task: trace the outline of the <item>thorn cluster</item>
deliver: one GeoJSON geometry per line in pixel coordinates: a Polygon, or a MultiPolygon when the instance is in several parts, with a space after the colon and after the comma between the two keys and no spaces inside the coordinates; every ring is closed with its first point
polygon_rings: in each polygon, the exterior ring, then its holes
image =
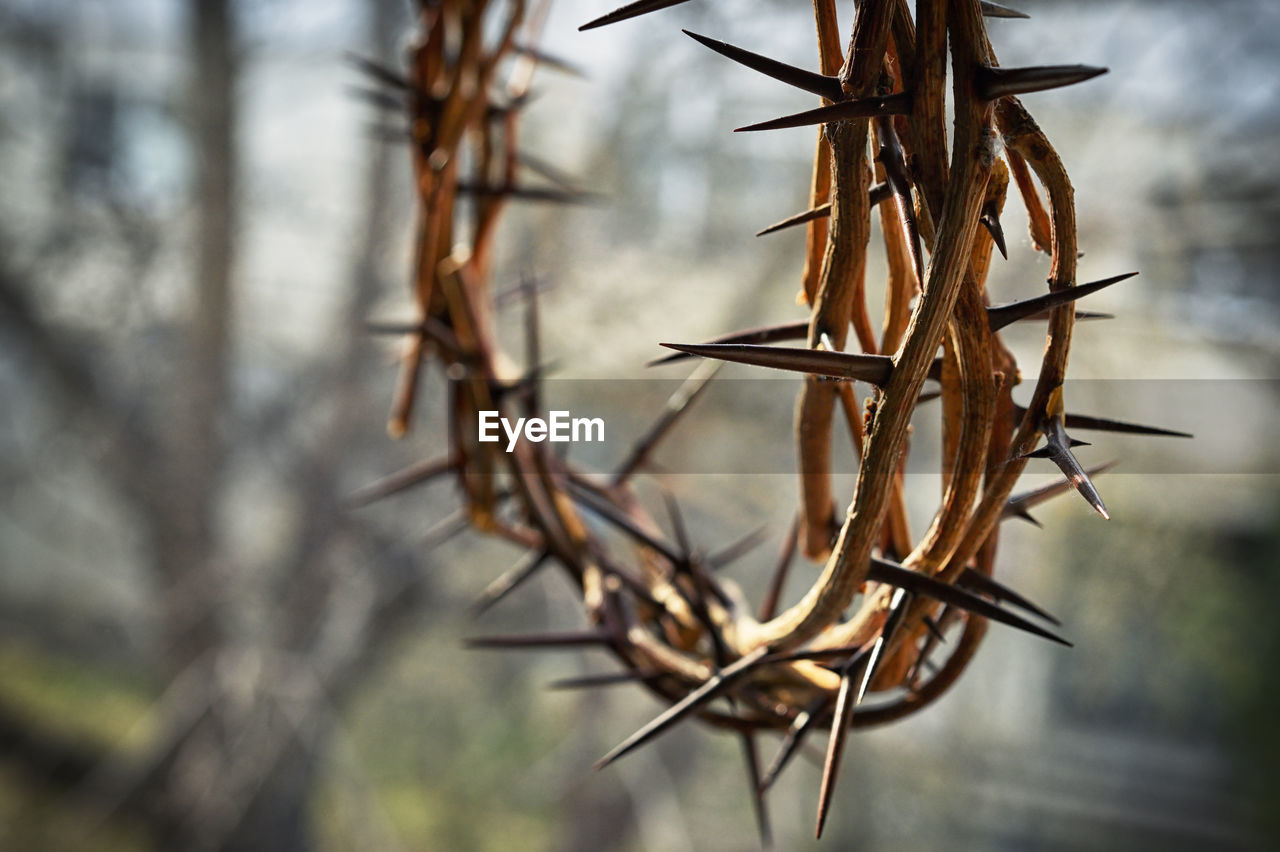
{"type": "MultiPolygon", "coordinates": [[[[820,127],[809,209],[759,233],[805,226],[808,250],[802,292],[807,319],[725,334],[707,343],[662,343],[674,351],[652,365],[705,358],[607,478],[588,477],[546,445],[520,441],[511,454],[475,440],[476,412],[498,408],[540,415],[543,377],[536,286],[531,280],[495,298],[490,289],[492,238],[501,209],[510,201],[569,203],[591,200],[565,174],[518,149],[519,123],[534,66],[579,73],[535,46],[545,6],[526,17],[524,0],[497,10],[459,0],[423,2],[407,72],[353,57],[371,87],[356,93],[376,108],[405,110],[419,211],[411,291],[418,316],[412,322],[373,324],[371,330],[404,338],[404,358],[388,431],[399,437],[410,428],[423,364],[438,364],[446,377],[452,443],[445,453],[371,485],[352,497],[358,505],[452,476],[471,527],[518,544],[526,555],[483,589],[473,613],[487,613],[545,566],[559,565],[580,587],[589,627],[568,632],[474,637],[469,647],[504,649],[607,649],[619,670],[555,683],[557,690],[638,684],[670,703],[668,709],[601,758],[601,769],[689,718],[734,731],[740,738],[761,838],[771,838],[764,796],[811,732],[829,730],[817,811],[818,834],[837,801],[834,791],[851,729],[888,722],[927,707],[962,674],[992,621],[1065,646],[1054,616],[993,577],[1000,520],[1016,517],[1036,523],[1031,508],[1073,488],[1104,518],[1109,515],[1091,478],[1114,464],[1084,468],[1067,429],[1186,437],[1185,433],[1068,412],[1062,392],[1074,320],[1104,316],[1077,311],[1073,303],[1137,273],[1077,285],[1078,245],[1071,186],[1061,159],[1018,97],[1088,80],[1106,70],[1077,65],[1000,68],[988,40],[983,19],[1026,18],[1014,9],[978,0],[918,0],[913,15],[904,0],[861,0],[846,51],[840,51],[834,0],[814,0],[819,71],[799,68],[688,30],[692,39],[733,62],[822,100],[812,108],[738,129],[820,127]],[[780,550],[764,600],[753,610],[723,570],[765,539],[760,529],[707,554],[697,546],[674,494],[662,493],[670,539],[632,485],[655,468],[654,455],[726,361],[798,373],[799,507],[780,550]],[[1033,244],[1050,255],[1048,289],[1009,304],[991,304],[986,286],[994,251],[1009,256],[1000,217],[1011,178],[1029,211],[1033,244]],[[904,495],[908,428],[919,402],[940,398],[944,493],[932,525],[918,538],[910,534],[904,495]],[[1013,322],[1047,320],[1047,343],[1026,405],[1013,401],[1022,373],[998,334],[1013,322]],[[845,417],[861,467],[845,515],[837,514],[830,474],[836,407],[845,417]],[[883,328],[873,329],[865,284],[873,211],[877,211],[889,266],[883,328]],[[524,366],[501,354],[492,313],[517,297],[525,304],[524,366]],[[786,583],[797,552],[824,565],[812,588],[786,608],[786,583]],[[1028,493],[1011,493],[1032,458],[1050,459],[1067,478],[1028,493]],[[760,733],[783,736],[773,758],[760,762],[760,733]],[[870,391],[865,406],[858,405],[857,382],[870,391]],[[954,130],[944,108],[950,84],[954,130]]],[[[676,5],[686,0],[638,0],[582,25],[585,31],[676,5]]]]}

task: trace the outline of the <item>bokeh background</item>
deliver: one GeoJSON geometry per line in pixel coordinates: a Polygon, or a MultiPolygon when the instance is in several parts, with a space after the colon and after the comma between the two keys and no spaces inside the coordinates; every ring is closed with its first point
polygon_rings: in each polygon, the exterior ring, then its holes
{"type": "MultiPolygon", "coordinates": [[[[581,625],[571,586],[550,572],[474,624],[465,610],[477,593],[520,554],[469,533],[439,543],[455,497],[443,483],[355,511],[345,499],[363,483],[441,450],[440,376],[431,376],[416,429],[400,443],[385,437],[395,345],[363,331],[366,319],[408,319],[409,166],[395,120],[351,91],[364,82],[342,56],[349,50],[395,63],[412,23],[406,0],[1,0],[0,26],[0,847],[9,849],[670,850],[758,848],[736,740],[687,728],[595,775],[590,763],[661,708],[633,688],[588,694],[547,691],[548,680],[610,668],[600,652],[504,655],[462,649],[465,635],[581,625]]],[[[1276,440],[1280,241],[1280,6],[1266,0],[1020,3],[1032,19],[989,24],[1003,65],[1085,61],[1112,69],[1099,81],[1026,99],[1074,175],[1081,225],[1082,281],[1140,268],[1143,275],[1089,301],[1117,318],[1079,327],[1070,371],[1082,410],[1197,432],[1194,442],[1100,436],[1082,458],[1126,460],[1098,482],[1115,519],[1106,524],[1070,496],[1037,512],[1046,529],[1006,526],[1000,575],[1059,615],[1077,646],[1071,652],[995,628],[963,681],[928,713],[854,738],[826,841],[810,840],[818,766],[801,760],[770,796],[780,849],[1272,849],[1280,839],[1280,687],[1280,455],[1276,440]]],[[[683,373],[644,371],[658,340],[694,340],[753,324],[794,319],[803,237],[752,232],[805,206],[812,130],[731,135],[734,126],[808,107],[810,99],[719,59],[679,33],[682,26],[805,66],[815,65],[811,13],[794,3],[703,0],[596,32],[575,29],[607,8],[594,0],[556,0],[544,46],[579,64],[586,79],[540,72],[524,129],[528,147],[605,198],[589,208],[513,208],[503,225],[499,288],[529,273],[543,281],[547,356],[559,364],[552,400],[608,421],[608,443],[580,449],[584,462],[607,469],[683,373]]],[[[712,548],[765,523],[770,542],[730,569],[749,594],[758,594],[795,500],[789,433],[794,382],[727,368],[724,383],[658,457],[702,545],[712,548]]],[[[1015,198],[1004,219],[1011,252],[990,279],[998,301],[1039,293],[1048,263],[1033,251],[1015,198]]],[[[938,487],[926,461],[910,478],[916,525],[926,523],[938,487]]],[[[1035,363],[1043,337],[1033,325],[1007,334],[1025,367],[1035,363]]],[[[818,566],[800,565],[788,595],[798,597],[818,566]]],[[[1046,465],[1028,473],[1029,485],[1054,478],[1046,465]]],[[[519,322],[504,318],[515,351],[519,322]]]]}

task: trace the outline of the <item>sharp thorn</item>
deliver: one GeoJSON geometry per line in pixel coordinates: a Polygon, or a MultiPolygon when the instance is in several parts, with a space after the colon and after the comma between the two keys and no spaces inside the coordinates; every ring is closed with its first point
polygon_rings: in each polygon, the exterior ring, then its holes
{"type": "Polygon", "coordinates": [[[741,732],[740,739],[747,768],[748,780],[757,827],[763,849],[768,850],[773,849],[773,840],[769,816],[761,785],[761,778],[756,736],[749,732],[741,732]]]}
{"type": "Polygon", "coordinates": [[[907,92],[878,97],[871,97],[841,102],[747,126],[736,128],[734,132],[747,132],[817,125],[837,121],[885,115],[905,114],[911,111],[912,97],[907,92]]]}
{"type": "Polygon", "coordinates": [[[743,556],[761,544],[765,539],[766,527],[762,526],[754,529],[736,541],[717,551],[707,556],[704,563],[713,570],[720,570],[743,556]]]}
{"type": "Polygon", "coordinates": [[[877,139],[879,146],[877,157],[884,169],[886,181],[894,197],[899,219],[911,253],[912,262],[917,281],[924,282],[924,268],[920,234],[911,195],[911,184],[903,150],[890,118],[879,115],[875,121],[877,139]]]}
{"type": "Polygon", "coordinates": [[[982,15],[986,17],[1010,19],[1029,19],[1030,16],[1018,10],[987,0],[981,0],[980,5],[982,15]]]}
{"type": "MultiPolygon", "coordinates": [[[[757,232],[755,236],[762,236],[807,223],[815,219],[830,217],[831,203],[825,203],[818,206],[794,215],[757,232]]],[[[875,207],[892,197],[893,193],[887,182],[873,184],[868,193],[869,206],[875,207]]]]}
{"type": "Polygon", "coordinates": [[[352,52],[345,52],[344,57],[349,63],[368,76],[386,85],[396,88],[410,91],[414,88],[404,75],[385,64],[352,52]]]}
{"type": "MultiPolygon", "coordinates": [[[[809,326],[809,319],[773,326],[763,327],[734,332],[716,338],[706,343],[713,344],[761,344],[806,339],[809,326]]],[[[650,361],[646,366],[658,366],[696,357],[689,353],[679,352],[650,361]]]]}
{"type": "Polygon", "coordinates": [[[990,201],[983,209],[980,221],[989,233],[995,246],[1005,260],[1009,258],[1004,234],[999,219],[995,203],[990,201]]]}
{"type": "Polygon", "coordinates": [[[843,97],[843,91],[839,78],[805,70],[687,30],[682,30],[685,34],[717,53],[774,79],[831,101],[837,101],[843,97]]]}
{"type": "Polygon", "coordinates": [[[718,672],[664,712],[630,736],[595,763],[595,769],[600,770],[633,750],[650,741],[702,706],[718,697],[739,678],[746,673],[766,655],[766,649],[761,646],[718,672]]]}
{"type": "MultiPolygon", "coordinates": [[[[1071,480],[1061,480],[1013,496],[1007,501],[1002,517],[1019,517],[1041,527],[1041,524],[1029,515],[1029,509],[1072,489],[1071,480]]],[[[1091,477],[1101,474],[1114,467],[1118,462],[1113,460],[1086,470],[1086,474],[1091,477]]]]}
{"type": "Polygon", "coordinates": [[[1136,276],[1138,272],[1133,272],[1056,291],[1033,298],[987,308],[988,319],[992,331],[997,331],[1019,320],[1029,318],[1038,314],[1095,293],[1114,284],[1136,276]]]}
{"type": "Polygon", "coordinates": [[[348,505],[352,507],[360,507],[401,492],[418,485],[427,483],[442,475],[456,470],[458,466],[457,460],[451,456],[429,460],[412,465],[366,486],[353,493],[348,499],[348,505]]]}
{"type": "Polygon", "coordinates": [[[545,551],[529,553],[488,585],[473,603],[470,609],[472,617],[478,617],[502,600],[532,576],[548,561],[550,554],[545,551]]]}
{"type": "Polygon", "coordinates": [[[625,5],[580,26],[578,31],[585,31],[625,20],[687,2],[687,0],[639,0],[625,5]]]}
{"type": "Polygon", "coordinates": [[[1069,413],[1064,415],[1064,426],[1068,428],[1111,432],[1137,435],[1193,438],[1194,436],[1190,433],[1099,417],[1069,413]]]}
{"type": "Polygon", "coordinates": [[[1037,616],[1057,626],[1061,626],[1061,621],[1045,610],[1010,588],[991,577],[970,567],[965,567],[958,579],[958,583],[994,598],[998,601],[1005,601],[1037,616]]]}
{"type": "Polygon", "coordinates": [[[453,330],[442,322],[433,317],[427,316],[414,323],[398,323],[372,322],[366,323],[366,328],[371,334],[420,334],[452,353],[462,353],[462,346],[453,330]]]}
{"type": "Polygon", "coordinates": [[[923,616],[922,621],[928,631],[937,642],[945,644],[946,640],[936,620],[930,616],[923,616]]]}
{"type": "Polygon", "coordinates": [[[830,217],[831,204],[828,202],[789,217],[765,228],[756,233],[757,237],[762,236],[807,223],[816,219],[830,217]]]}
{"type": "Polygon", "coordinates": [[[539,297],[538,282],[531,276],[522,274],[520,287],[524,295],[525,310],[524,319],[524,335],[526,368],[534,378],[527,388],[526,403],[529,416],[536,416],[541,410],[540,400],[541,378],[545,375],[546,369],[538,366],[542,363],[541,325],[538,301],[539,297]]]}
{"type": "Polygon", "coordinates": [[[1059,65],[1016,68],[980,67],[975,75],[974,82],[978,98],[987,101],[993,101],[1001,97],[1021,95],[1066,86],[1085,81],[1106,73],[1108,69],[1083,65],[1059,65]]]}
{"type": "Polygon", "coordinates": [[[760,608],[759,619],[762,623],[771,620],[776,614],[782,593],[796,552],[799,530],[799,517],[793,519],[782,545],[778,560],[772,572],[770,584],[760,608]]]}
{"type": "Polygon", "coordinates": [[[1037,458],[1048,457],[1066,475],[1069,482],[1094,509],[1105,519],[1110,519],[1109,514],[1102,499],[1083,468],[1070,450],[1073,440],[1066,433],[1061,417],[1052,417],[1045,422],[1042,429],[1047,445],[1028,456],[1037,458]]]}
{"type": "Polygon", "coordinates": [[[680,565],[685,561],[683,555],[668,543],[652,535],[639,527],[634,521],[615,505],[599,497],[595,493],[577,486],[572,492],[576,500],[590,511],[613,525],[643,546],[648,547],[667,559],[673,565],[680,565]]]}
{"type": "Polygon", "coordinates": [[[560,186],[567,191],[577,192],[577,186],[579,182],[565,171],[539,157],[525,153],[521,153],[517,155],[519,163],[533,173],[560,186]]]}
{"type": "Polygon", "coordinates": [[[861,703],[883,657],[884,649],[891,643],[910,600],[910,592],[899,587],[895,589],[891,598],[888,614],[880,633],[870,651],[867,664],[863,668],[855,699],[855,707],[861,703]]]}
{"type": "Polygon", "coordinates": [[[674,496],[667,490],[663,488],[662,497],[669,516],[676,541],[683,555],[683,562],[687,564],[692,556],[692,548],[682,513],[674,496]]]}
{"type": "Polygon", "coordinates": [[[762,793],[769,789],[797,752],[809,733],[818,722],[830,699],[824,697],[815,701],[808,707],[796,715],[777,753],[760,781],[760,788],[762,793]]]}
{"type": "Polygon", "coordinates": [[[1053,633],[970,592],[883,559],[873,558],[869,579],[890,584],[919,595],[923,595],[953,606],[1069,647],[1071,643],[1053,633]]]}
{"type": "Polygon", "coordinates": [[[1045,526],[1027,511],[1017,511],[1011,513],[1011,515],[1027,522],[1041,529],[1045,526]]]}
{"type": "Polygon", "coordinates": [[[576,77],[585,79],[588,75],[581,67],[569,61],[548,53],[536,47],[517,42],[512,45],[513,50],[516,54],[527,56],[535,60],[539,65],[576,77]]]}
{"type": "Polygon", "coordinates": [[[843,752],[849,733],[849,724],[858,703],[854,685],[855,679],[860,682],[868,667],[869,655],[864,653],[853,657],[844,668],[836,701],[824,763],[817,810],[815,837],[820,838],[829,814],[832,797],[839,772],[843,752]]]}
{"type": "Polygon", "coordinates": [[[495,197],[513,200],[551,203],[556,204],[589,204],[598,202],[599,198],[593,194],[553,188],[533,188],[514,185],[489,185],[460,181],[457,185],[457,192],[461,195],[468,195],[491,198],[495,197]]]}
{"type": "MultiPolygon", "coordinates": [[[[1115,315],[1110,313],[1091,311],[1076,310],[1074,313],[1074,319],[1078,322],[1098,320],[1106,320],[1115,319],[1115,315]]],[[[1047,310],[1038,312],[1022,318],[1019,320],[1034,321],[1049,321],[1052,317],[1052,310],[1047,310]]]]}
{"type": "Polygon", "coordinates": [[[661,343],[665,347],[703,357],[845,379],[860,380],[882,387],[886,384],[893,367],[893,361],[889,356],[832,352],[809,349],[775,347],[741,344],[681,344],[661,343]]]}
{"type": "Polygon", "coordinates": [[[721,367],[720,363],[704,362],[694,371],[667,400],[662,412],[650,427],[633,445],[625,459],[613,475],[612,484],[616,486],[625,482],[648,461],[657,445],[669,434],[680,418],[704,392],[721,367]]]}
{"type": "Polygon", "coordinates": [[[351,96],[376,108],[399,112],[405,109],[405,98],[401,95],[396,95],[381,89],[374,89],[358,86],[346,86],[346,90],[351,96]]]}

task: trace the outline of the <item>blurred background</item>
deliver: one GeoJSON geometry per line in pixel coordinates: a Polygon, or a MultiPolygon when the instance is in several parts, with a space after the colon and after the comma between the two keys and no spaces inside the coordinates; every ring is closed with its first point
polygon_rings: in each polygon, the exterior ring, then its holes
{"type": "MultiPolygon", "coordinates": [[[[10,849],[673,850],[758,848],[737,741],[687,727],[597,775],[590,763],[662,708],[632,686],[588,694],[546,690],[548,680],[610,669],[601,652],[499,654],[462,649],[465,635],[582,625],[572,587],[550,571],[474,624],[466,607],[520,553],[467,532],[440,543],[455,497],[443,483],[353,511],[346,500],[357,487],[443,449],[439,375],[431,375],[415,430],[399,443],[385,437],[395,345],[363,331],[366,319],[412,319],[405,283],[412,217],[407,150],[396,139],[397,117],[361,100],[347,50],[395,64],[412,25],[407,0],[0,0],[0,847],[10,849]]],[[[1025,100],[1060,151],[1077,187],[1084,281],[1140,268],[1142,275],[1088,301],[1117,318],[1077,329],[1067,403],[1084,411],[1196,432],[1195,441],[1098,436],[1083,461],[1126,460],[1098,482],[1115,519],[1106,524],[1071,496],[1036,512],[1046,529],[1005,525],[999,576],[1062,617],[1073,651],[994,629],[961,683],[927,713],[853,739],[826,841],[810,840],[819,766],[800,760],[769,798],[780,849],[1273,849],[1280,839],[1280,734],[1275,723],[1280,663],[1280,454],[1276,442],[1280,242],[1280,5],[1264,1],[1021,2],[1032,19],[988,24],[1002,65],[1078,62],[1109,66],[1106,78],[1025,100]]],[[[606,198],[590,208],[512,208],[503,223],[499,289],[530,273],[551,286],[543,302],[553,402],[608,421],[607,443],[580,450],[586,466],[614,464],[687,368],[643,369],[660,340],[698,340],[739,327],[795,319],[803,240],[798,231],[756,239],[753,232],[806,206],[813,130],[731,135],[732,127],[810,107],[811,99],[722,60],[679,33],[681,26],[807,67],[816,66],[811,13],[782,1],[703,0],[595,32],[576,32],[608,4],[556,0],[544,47],[579,64],[586,79],[540,71],[523,130],[528,148],[606,198]]],[[[757,596],[795,503],[790,436],[794,381],[728,367],[720,386],[658,456],[702,546],[715,547],[764,523],[771,538],[729,571],[757,596]]],[[[997,302],[1040,293],[1048,262],[1032,249],[1016,197],[1003,218],[1011,259],[996,262],[989,286],[997,302]]],[[[937,480],[926,461],[910,479],[918,529],[936,506],[937,480]]],[[[1037,363],[1043,331],[1032,323],[1007,334],[1025,370],[1037,363]]],[[[796,600],[819,566],[799,565],[788,596],[796,600]]],[[[1028,472],[1028,485],[1055,479],[1047,463],[1028,472]]],[[[836,494],[851,495],[852,468],[838,477],[836,494]]],[[[884,270],[874,250],[869,282],[884,270]]]]}

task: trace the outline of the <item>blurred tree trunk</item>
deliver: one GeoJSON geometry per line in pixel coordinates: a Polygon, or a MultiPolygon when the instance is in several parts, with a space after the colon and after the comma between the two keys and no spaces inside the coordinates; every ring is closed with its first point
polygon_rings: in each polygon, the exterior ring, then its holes
{"type": "Polygon", "coordinates": [[[194,280],[193,311],[188,330],[184,369],[185,379],[172,406],[174,428],[167,431],[169,467],[167,504],[172,522],[161,524],[156,549],[164,589],[165,647],[170,675],[176,675],[205,653],[221,645],[219,610],[222,588],[215,535],[217,495],[225,456],[221,426],[226,414],[237,213],[236,192],[239,171],[236,144],[238,113],[236,93],[239,70],[235,23],[230,0],[192,0],[189,22],[189,46],[193,64],[187,99],[195,174],[194,280]]]}

